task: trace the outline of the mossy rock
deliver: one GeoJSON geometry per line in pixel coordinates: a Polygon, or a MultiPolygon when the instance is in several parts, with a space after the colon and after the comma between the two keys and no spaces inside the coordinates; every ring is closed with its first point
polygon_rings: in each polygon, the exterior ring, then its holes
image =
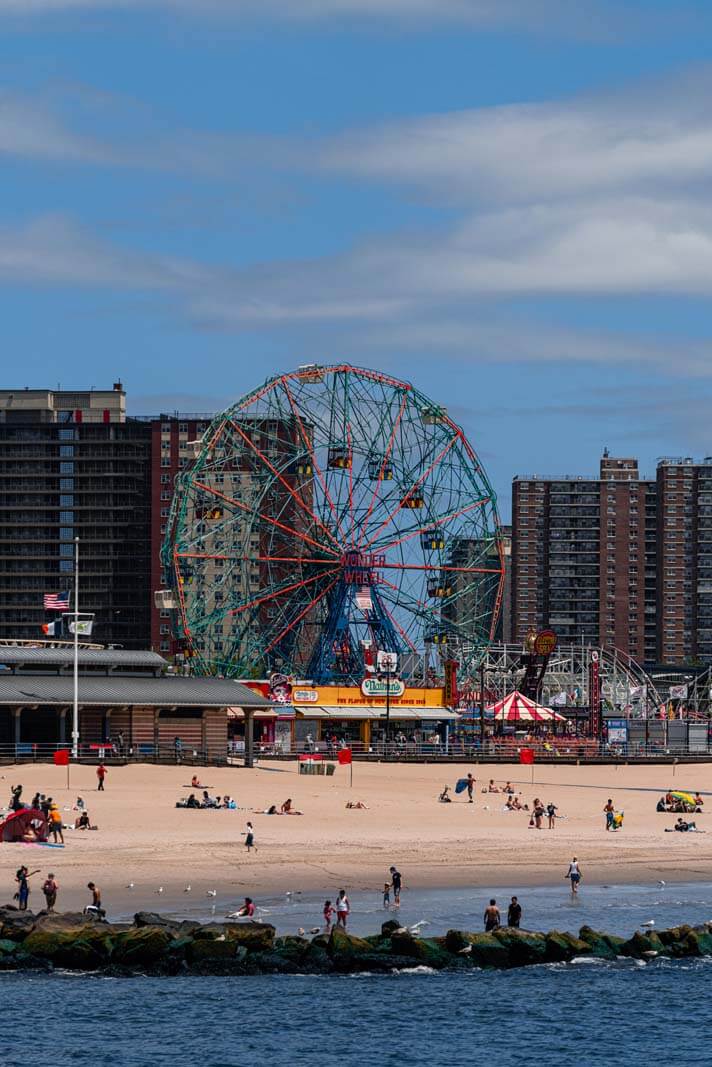
{"type": "Polygon", "coordinates": [[[186,958],[190,964],[195,964],[210,960],[243,960],[247,954],[247,950],[243,946],[239,946],[235,941],[227,938],[223,940],[209,939],[194,939],[186,948],[186,958]]]}
{"type": "Polygon", "coordinates": [[[473,933],[461,931],[448,931],[445,940],[448,951],[474,966],[504,968],[510,966],[510,955],[508,947],[490,933],[473,933]]]}
{"type": "Polygon", "coordinates": [[[226,924],[226,938],[236,942],[251,952],[270,951],[274,945],[276,932],[275,927],[270,924],[257,922],[241,923],[226,924]]]}
{"type": "Polygon", "coordinates": [[[0,958],[8,957],[16,953],[18,946],[17,942],[7,939],[0,939],[0,958]]]}
{"type": "Polygon", "coordinates": [[[302,961],[306,953],[310,946],[310,942],[303,937],[287,935],[276,939],[274,943],[273,951],[282,958],[298,963],[302,961]]]}
{"type": "Polygon", "coordinates": [[[291,975],[298,974],[303,972],[303,968],[300,962],[286,958],[280,953],[276,951],[264,952],[253,956],[260,969],[260,973],[267,974],[284,974],[291,975]]]}
{"type": "MultiPolygon", "coordinates": [[[[306,950],[302,962],[303,968],[311,973],[320,974],[330,973],[334,969],[333,962],[324,945],[318,942],[323,935],[320,935],[312,940],[306,950]]],[[[325,939],[328,945],[328,939],[325,939]]]]}
{"type": "Polygon", "coordinates": [[[453,961],[451,955],[446,949],[443,943],[439,943],[432,939],[423,939],[415,937],[407,931],[395,931],[390,938],[392,954],[405,956],[422,964],[437,969],[442,969],[451,965],[453,961]]]}
{"type": "Polygon", "coordinates": [[[578,956],[590,955],[590,945],[568,932],[550,931],[546,936],[546,958],[548,962],[566,962],[578,956]]]}
{"type": "Polygon", "coordinates": [[[373,952],[373,946],[364,939],[350,934],[340,928],[334,927],[331,932],[327,950],[333,959],[342,958],[348,958],[373,952]]]}
{"type": "Polygon", "coordinates": [[[173,938],[170,932],[163,927],[152,927],[148,926],[133,929],[117,935],[114,949],[113,958],[117,963],[127,967],[155,965],[165,958],[173,938]]]}
{"type": "Polygon", "coordinates": [[[105,964],[107,957],[88,941],[80,939],[73,939],[59,946],[52,961],[55,966],[72,970],[93,971],[98,969],[105,964]]]}
{"type": "Polygon", "coordinates": [[[596,931],[587,925],[580,928],[579,938],[589,946],[589,950],[587,954],[597,958],[608,959],[614,959],[621,954],[621,949],[625,942],[624,938],[596,931]]]}
{"type": "Polygon", "coordinates": [[[712,955],[712,932],[704,928],[690,930],[690,931],[682,943],[686,951],[686,955],[703,957],[712,955]]]}
{"type": "Polygon", "coordinates": [[[667,949],[658,934],[652,931],[644,933],[640,931],[636,931],[633,935],[620,946],[620,954],[627,957],[638,959],[644,959],[652,953],[663,954],[667,954],[667,949]]]}
{"type": "Polygon", "coordinates": [[[515,966],[529,965],[544,962],[546,958],[546,938],[544,934],[526,931],[507,927],[498,929],[493,932],[493,937],[507,949],[510,965],[515,966]]]}
{"type": "Polygon", "coordinates": [[[659,931],[658,936],[664,945],[671,947],[677,944],[678,946],[682,944],[692,930],[692,927],[686,924],[659,931]]]}
{"type": "MultiPolygon", "coordinates": [[[[92,948],[92,954],[101,962],[111,955],[112,943],[109,937],[109,927],[105,926],[98,927],[86,922],[78,926],[60,926],[56,929],[44,926],[37,926],[22,942],[23,949],[35,957],[59,962],[60,957],[65,961],[71,959],[73,946],[78,943],[92,948]]],[[[87,957],[86,949],[82,948],[78,953],[83,957],[87,957]]],[[[61,962],[61,966],[72,966],[67,962],[61,962]]]]}
{"type": "Polygon", "coordinates": [[[389,938],[396,931],[403,929],[400,923],[394,920],[386,920],[381,927],[381,936],[384,938],[389,938]]]}
{"type": "Polygon", "coordinates": [[[0,909],[0,938],[18,942],[23,941],[33,928],[37,920],[37,916],[30,912],[21,912],[9,909],[0,909]]]}
{"type": "Polygon", "coordinates": [[[140,911],[134,915],[134,925],[137,927],[144,927],[148,926],[157,927],[164,927],[172,929],[180,925],[177,921],[157,913],[145,911],[140,911]]]}

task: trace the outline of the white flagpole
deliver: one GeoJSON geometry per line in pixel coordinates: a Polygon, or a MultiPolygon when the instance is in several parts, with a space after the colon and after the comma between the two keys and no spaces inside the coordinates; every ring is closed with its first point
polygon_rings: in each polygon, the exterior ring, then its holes
{"type": "Polygon", "coordinates": [[[78,695],[78,635],[79,599],[79,538],[75,536],[75,576],[74,599],[74,644],[73,667],[73,711],[72,734],[72,756],[75,760],[78,758],[79,740],[78,695]]]}

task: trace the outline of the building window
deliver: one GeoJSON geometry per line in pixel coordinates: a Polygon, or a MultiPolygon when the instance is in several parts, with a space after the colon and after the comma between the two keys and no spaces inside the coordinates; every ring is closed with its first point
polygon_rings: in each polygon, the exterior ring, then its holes
{"type": "Polygon", "coordinates": [[[69,540],[73,540],[74,534],[73,528],[64,527],[60,527],[59,534],[60,540],[64,541],[69,540]]]}
{"type": "Polygon", "coordinates": [[[74,491],[74,478],[60,478],[60,491],[74,491]]]}
{"type": "Polygon", "coordinates": [[[170,475],[168,474],[161,474],[160,479],[161,484],[170,484],[170,475]]]}
{"type": "Polygon", "coordinates": [[[161,432],[164,433],[170,433],[171,429],[171,424],[169,423],[162,423],[161,426],[161,432]]]}
{"type": "Polygon", "coordinates": [[[60,474],[68,474],[70,475],[74,473],[74,465],[73,461],[61,461],[60,464],[60,474]]]}
{"type": "Polygon", "coordinates": [[[59,449],[59,453],[61,458],[70,458],[74,456],[74,445],[61,445],[59,449]]]}
{"type": "Polygon", "coordinates": [[[170,631],[168,625],[161,625],[160,628],[160,633],[163,635],[168,635],[170,631]]]}
{"type": "Polygon", "coordinates": [[[162,456],[161,459],[161,467],[170,467],[171,463],[170,458],[169,456],[162,456]]]}
{"type": "Polygon", "coordinates": [[[61,573],[71,573],[73,570],[73,561],[70,559],[59,559],[59,569],[61,573]]]}
{"type": "Polygon", "coordinates": [[[170,491],[165,491],[161,493],[161,501],[170,501],[171,499],[171,495],[170,491]]]}
{"type": "Polygon", "coordinates": [[[188,424],[185,422],[181,422],[178,427],[179,433],[187,433],[188,431],[188,424]]]}
{"type": "Polygon", "coordinates": [[[167,641],[161,641],[160,646],[160,650],[164,652],[166,652],[170,651],[170,643],[167,641]]]}
{"type": "Polygon", "coordinates": [[[62,525],[68,525],[74,523],[74,512],[70,511],[60,511],[59,520],[62,525]]]}
{"type": "Polygon", "coordinates": [[[70,494],[60,494],[60,507],[74,507],[74,496],[70,494]]]}
{"type": "Polygon", "coordinates": [[[74,551],[74,547],[73,543],[69,542],[67,543],[61,543],[59,547],[60,549],[60,556],[72,559],[74,551]]]}
{"type": "Polygon", "coordinates": [[[169,514],[169,509],[167,508],[162,508],[160,514],[162,518],[167,518],[169,514]]]}

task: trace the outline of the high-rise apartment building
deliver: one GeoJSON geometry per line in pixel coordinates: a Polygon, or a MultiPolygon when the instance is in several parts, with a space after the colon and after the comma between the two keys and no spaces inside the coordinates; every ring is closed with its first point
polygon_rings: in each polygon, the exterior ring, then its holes
{"type": "MultiPolygon", "coordinates": [[[[213,417],[207,414],[162,414],[149,420],[151,443],[151,479],[150,592],[166,588],[166,579],[161,560],[161,549],[166,533],[176,477],[193,459],[193,443],[200,438],[213,417]]],[[[171,625],[171,612],[156,606],[151,594],[150,599],[150,646],[153,651],[172,657],[182,650],[181,645],[174,637],[171,625]]]]}
{"type": "Polygon", "coordinates": [[[512,639],[521,640],[528,631],[549,627],[556,631],[562,643],[588,642],[614,647],[642,662],[656,660],[655,614],[656,610],[656,483],[639,478],[637,460],[611,457],[606,453],[602,458],[598,478],[574,477],[515,477],[513,484],[512,607],[512,639]]]}
{"type": "Polygon", "coordinates": [[[150,527],[150,426],[126,417],[125,392],[118,381],[110,391],[0,390],[0,638],[40,639],[42,624],[60,617],[43,609],[43,594],[74,590],[74,542],[80,538],[80,610],[95,613],[94,638],[104,644],[118,644],[128,649],[147,648],[150,637],[149,565],[150,527]]]}
{"type": "Polygon", "coordinates": [[[712,458],[708,457],[698,464],[688,457],[660,459],[657,470],[657,489],[660,521],[658,543],[658,593],[657,606],[659,622],[658,659],[666,663],[712,662],[712,458]]]}

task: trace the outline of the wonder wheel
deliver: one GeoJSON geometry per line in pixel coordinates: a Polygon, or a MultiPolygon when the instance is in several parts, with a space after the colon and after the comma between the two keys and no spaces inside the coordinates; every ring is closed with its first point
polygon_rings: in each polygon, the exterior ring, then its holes
{"type": "Polygon", "coordinates": [[[266,677],[274,671],[318,682],[358,682],[378,665],[378,651],[397,653],[399,677],[414,684],[435,680],[445,660],[458,660],[460,676],[470,676],[493,635],[501,592],[503,569],[495,495],[471,445],[446,411],[409,384],[377,372],[345,365],[308,365],[273,378],[216,417],[194,449],[194,460],[178,479],[163,556],[176,609],[177,630],[197,672],[238,677],[266,677]]]}

